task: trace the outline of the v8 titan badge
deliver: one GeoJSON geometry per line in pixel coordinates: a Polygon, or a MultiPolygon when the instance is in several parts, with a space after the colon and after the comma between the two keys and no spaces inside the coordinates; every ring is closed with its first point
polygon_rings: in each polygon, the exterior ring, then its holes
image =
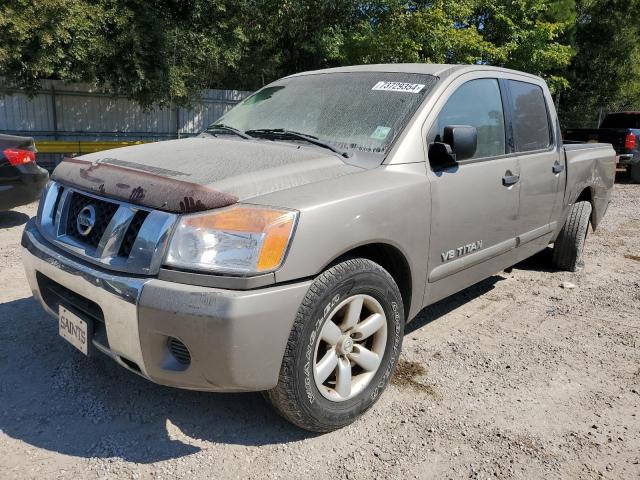
{"type": "Polygon", "coordinates": [[[446,262],[473,252],[482,249],[482,240],[479,240],[472,243],[461,246],[455,249],[450,250],[442,253],[441,256],[443,262],[446,262]]]}

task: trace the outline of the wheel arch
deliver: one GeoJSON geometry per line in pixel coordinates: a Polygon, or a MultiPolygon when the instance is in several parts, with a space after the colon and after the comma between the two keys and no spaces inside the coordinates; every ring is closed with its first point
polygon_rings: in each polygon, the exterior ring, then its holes
{"type": "Polygon", "coordinates": [[[339,255],[326,265],[321,271],[324,271],[336,264],[349,258],[365,258],[376,263],[385,269],[392,277],[396,283],[400,291],[402,297],[405,317],[405,321],[408,321],[410,311],[413,292],[412,293],[413,284],[411,267],[404,253],[398,248],[390,244],[381,242],[374,242],[361,245],[353,248],[339,255]]]}
{"type": "Polygon", "coordinates": [[[586,201],[591,204],[592,210],[590,217],[590,223],[593,230],[595,231],[596,225],[595,218],[596,220],[596,206],[594,201],[594,197],[593,188],[587,185],[580,193],[576,199],[574,203],[577,203],[582,201],[586,201]]]}

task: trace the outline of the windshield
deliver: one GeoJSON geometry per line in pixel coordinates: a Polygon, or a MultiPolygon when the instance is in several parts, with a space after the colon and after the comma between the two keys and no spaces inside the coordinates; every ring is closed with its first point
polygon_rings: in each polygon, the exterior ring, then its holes
{"type": "Polygon", "coordinates": [[[294,131],[315,137],[340,149],[383,153],[402,129],[435,81],[435,77],[429,75],[405,73],[356,72],[342,73],[313,74],[283,79],[270,84],[246,99],[216,122],[244,131],[267,129],[281,129],[294,131]]]}

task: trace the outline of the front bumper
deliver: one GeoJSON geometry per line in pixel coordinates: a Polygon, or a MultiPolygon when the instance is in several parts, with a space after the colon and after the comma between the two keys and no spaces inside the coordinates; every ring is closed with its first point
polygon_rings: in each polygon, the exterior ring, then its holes
{"type": "Polygon", "coordinates": [[[116,274],[82,262],[69,254],[59,250],[42,237],[32,219],[25,228],[22,241],[24,266],[34,296],[48,313],[57,318],[57,305],[65,302],[65,296],[93,306],[86,310],[95,318],[102,318],[91,322],[104,331],[93,336],[93,347],[111,357],[122,366],[156,383],[188,389],[211,391],[256,391],[270,389],[276,385],[285,348],[298,309],[311,281],[246,291],[237,291],[186,285],[147,277],[116,274]],[[187,365],[176,360],[169,347],[169,341],[176,338],[188,348],[191,362],[187,365]],[[55,296],[47,294],[51,285],[64,294],[55,296]]]}

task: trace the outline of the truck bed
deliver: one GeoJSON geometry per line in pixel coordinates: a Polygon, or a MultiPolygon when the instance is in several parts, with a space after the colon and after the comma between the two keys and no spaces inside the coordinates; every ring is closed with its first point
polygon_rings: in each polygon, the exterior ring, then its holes
{"type": "Polygon", "coordinates": [[[592,223],[593,228],[597,227],[607,208],[615,179],[616,153],[610,144],[604,143],[584,143],[582,144],[564,144],[564,148],[567,171],[567,184],[565,194],[565,204],[573,203],[584,189],[589,187],[594,204],[592,223]]]}
{"type": "Polygon", "coordinates": [[[621,153],[626,153],[625,148],[625,140],[629,129],[622,128],[620,129],[599,128],[597,129],[567,129],[564,136],[564,140],[569,141],[600,143],[607,143],[611,144],[616,152],[621,153]]]}

